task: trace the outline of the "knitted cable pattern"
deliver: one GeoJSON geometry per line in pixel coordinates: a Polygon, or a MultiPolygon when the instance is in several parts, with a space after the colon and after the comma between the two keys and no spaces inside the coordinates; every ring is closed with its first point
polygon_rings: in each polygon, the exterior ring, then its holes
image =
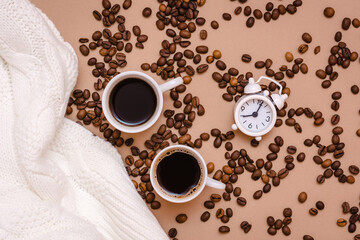
{"type": "Polygon", "coordinates": [[[51,21],[38,9],[27,0],[0,0],[0,172],[0,239],[155,239],[168,239],[158,222],[136,191],[125,170],[121,157],[110,144],[97,137],[76,123],[64,118],[67,100],[75,84],[78,73],[77,59],[73,49],[62,38],[51,21]]]}

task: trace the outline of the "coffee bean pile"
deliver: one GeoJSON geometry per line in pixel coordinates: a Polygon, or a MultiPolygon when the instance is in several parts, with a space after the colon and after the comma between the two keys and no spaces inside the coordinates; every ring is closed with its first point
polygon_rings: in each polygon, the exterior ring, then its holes
{"type": "MultiPolygon", "coordinates": [[[[313,160],[316,164],[321,165],[321,167],[325,169],[323,173],[317,177],[317,181],[320,185],[326,181],[324,180],[330,178],[333,176],[337,177],[339,182],[344,183],[346,182],[352,184],[356,181],[353,175],[345,175],[343,170],[341,167],[341,163],[339,160],[323,159],[322,157],[328,154],[332,153],[334,159],[338,159],[342,158],[345,153],[343,149],[346,145],[342,142],[340,142],[340,134],[343,133],[343,128],[339,126],[336,127],[334,127],[332,131],[333,135],[331,140],[333,144],[326,145],[328,146],[320,144],[321,138],[319,135],[315,135],[313,139],[307,139],[304,141],[304,145],[310,147],[314,144],[318,149],[318,155],[313,156],[313,160]]],[[[350,173],[356,173],[357,166],[355,166],[350,173]]]]}
{"type": "MultiPolygon", "coordinates": [[[[353,233],[355,232],[357,227],[356,223],[360,220],[359,212],[359,208],[356,206],[350,207],[350,204],[347,202],[343,202],[341,206],[344,214],[350,214],[350,216],[348,221],[342,218],[339,218],[337,221],[337,225],[340,227],[345,227],[349,221],[348,229],[349,233],[353,233]]],[[[354,238],[355,240],[360,239],[360,234],[357,234],[354,238]]]]}
{"type": "MultiPolygon", "coordinates": [[[[146,71],[148,70],[161,76],[164,81],[170,78],[181,76],[181,73],[186,73],[187,76],[184,76],[184,83],[189,84],[192,80],[191,76],[195,75],[195,68],[187,63],[186,59],[193,60],[193,64],[199,64],[201,60],[201,54],[206,54],[208,51],[208,47],[201,45],[196,47],[196,55],[192,50],[187,49],[183,52],[177,51],[177,45],[183,48],[187,48],[191,43],[189,40],[197,29],[196,25],[201,26],[205,23],[205,19],[198,16],[199,12],[197,9],[205,4],[205,0],[199,1],[190,0],[188,1],[160,1],[159,10],[156,14],[157,19],[156,25],[159,30],[165,30],[166,27],[171,26],[172,28],[166,28],[166,35],[172,40],[171,44],[167,39],[162,41],[159,60],[151,64],[147,63],[143,63],[141,66],[142,70],[146,71]],[[176,70],[174,64],[177,64],[178,68],[176,70]]],[[[206,64],[202,64],[196,68],[197,73],[202,73],[206,71],[209,66],[206,64]]],[[[207,34],[205,30],[200,32],[200,34],[202,39],[206,39],[207,34]]]]}
{"type": "Polygon", "coordinates": [[[214,147],[216,148],[220,148],[223,142],[225,142],[225,147],[227,151],[231,151],[233,148],[233,146],[231,142],[229,142],[231,140],[235,137],[235,135],[233,131],[229,131],[225,133],[221,133],[221,132],[219,129],[215,128],[210,131],[211,136],[215,137],[213,144],[214,147]]]}
{"type": "Polygon", "coordinates": [[[289,227],[292,221],[292,209],[290,208],[285,208],[283,211],[283,216],[284,216],[283,220],[279,219],[275,220],[276,219],[272,216],[267,217],[267,219],[266,220],[269,227],[267,230],[268,234],[272,235],[276,235],[278,230],[280,230],[280,228],[285,236],[289,236],[291,234],[291,230],[289,227]]]}
{"type": "MultiPolygon", "coordinates": [[[[300,0],[295,0],[292,4],[288,4],[286,7],[282,4],[281,4],[276,7],[275,8],[273,2],[269,2],[266,4],[264,13],[259,9],[252,10],[250,6],[245,6],[243,9],[240,5],[234,9],[234,14],[236,15],[240,15],[242,11],[244,15],[244,16],[248,17],[246,21],[246,25],[249,29],[250,28],[254,26],[256,20],[261,20],[262,18],[266,21],[264,22],[269,22],[272,20],[277,20],[280,16],[285,14],[288,13],[292,15],[296,13],[298,7],[302,6],[302,1],[300,0]]],[[[231,20],[231,16],[229,13],[225,13],[222,15],[224,20],[229,21],[231,20]]],[[[246,0],[239,0],[240,3],[245,3],[248,1],[246,0]]],[[[232,1],[236,1],[234,0],[229,0],[232,1]]]]}
{"type": "MultiPolygon", "coordinates": [[[[99,90],[103,89],[111,78],[119,73],[118,69],[127,66],[126,55],[123,51],[130,53],[133,48],[133,44],[130,42],[132,33],[126,28],[125,23],[126,19],[124,16],[119,14],[121,8],[119,4],[112,5],[109,0],[103,0],[102,2],[103,10],[100,12],[96,10],[93,11],[93,15],[95,19],[103,22],[104,29],[96,31],[92,34],[92,41],[88,45],[84,45],[90,40],[87,38],[81,38],[79,41],[84,44],[79,46],[80,51],[84,56],[88,56],[91,50],[99,49],[99,53],[103,58],[103,62],[94,57],[90,58],[87,65],[95,67],[92,72],[93,76],[97,78],[100,77],[94,84],[95,89],[99,90]],[[112,32],[111,28],[115,23],[117,26],[116,32],[112,32]]],[[[139,26],[136,25],[132,27],[132,31],[136,39],[135,47],[142,49],[144,48],[144,43],[148,40],[148,36],[144,34],[139,26]]],[[[132,0],[125,0],[122,5],[125,10],[131,8],[132,0]]]]}
{"type": "MultiPolygon", "coordinates": [[[[158,57],[154,60],[141,64],[141,69],[155,74],[165,81],[179,76],[183,77],[185,83],[169,91],[170,98],[174,106],[164,110],[161,126],[144,143],[143,147],[134,146],[134,138],[124,139],[120,131],[112,128],[106,120],[102,111],[100,91],[104,89],[113,76],[120,74],[119,70],[127,65],[126,55],[131,53],[134,43],[130,42],[132,33],[136,38],[135,48],[142,49],[148,38],[137,24],[133,26],[130,32],[125,25],[125,17],[119,14],[122,7],[118,4],[112,5],[109,0],[102,0],[102,12],[94,10],[93,15],[96,21],[101,21],[104,28],[93,33],[91,43],[88,38],[80,38],[80,52],[85,56],[90,56],[90,50],[99,50],[97,57],[88,58],[88,65],[93,67],[92,73],[96,80],[94,84],[95,93],[87,89],[75,89],[70,97],[66,113],[71,115],[75,106],[78,111],[76,115],[80,124],[88,125],[93,124],[111,144],[117,147],[127,146],[132,153],[124,158],[126,170],[139,194],[154,210],[161,208],[161,203],[157,201],[148,171],[158,151],[174,143],[181,144],[200,149],[212,136],[214,148],[219,149],[224,145],[226,164],[216,170],[214,162],[207,163],[207,172],[227,186],[222,194],[213,193],[202,205],[207,209],[200,216],[201,222],[207,222],[213,214],[220,222],[218,231],[223,234],[230,232],[230,227],[226,225],[234,215],[233,209],[228,207],[220,208],[215,206],[221,201],[229,202],[233,197],[239,207],[245,207],[248,200],[241,195],[243,189],[236,185],[239,175],[246,173],[254,181],[261,181],[264,185],[253,193],[253,199],[257,200],[271,191],[272,187],[278,187],[295,167],[306,159],[306,155],[292,145],[284,146],[284,139],[279,135],[268,146],[269,152],[263,158],[253,159],[245,149],[236,150],[233,146],[234,132],[215,128],[194,138],[191,134],[191,129],[196,119],[206,113],[199,97],[187,92],[187,87],[198,74],[205,74],[214,64],[217,70],[212,72],[212,77],[221,89],[226,89],[221,98],[228,102],[238,101],[253,73],[249,71],[243,73],[223,61],[221,51],[210,49],[204,44],[200,44],[191,49],[192,40],[196,37],[205,42],[209,33],[202,28],[208,20],[200,16],[199,9],[205,4],[206,0],[158,0],[159,6],[156,16],[156,27],[163,32],[165,38],[162,42],[158,57]],[[282,167],[277,170],[273,169],[273,162],[281,158],[285,159],[282,167]],[[283,156],[279,156],[280,149],[284,147],[287,153],[283,156]]],[[[306,139],[303,144],[308,147],[317,147],[313,161],[325,170],[316,180],[320,185],[333,176],[337,177],[339,182],[353,184],[360,168],[352,164],[348,169],[349,174],[345,174],[340,161],[344,154],[345,143],[339,139],[344,130],[339,125],[341,115],[334,113],[330,120],[333,126],[331,139],[322,140],[319,135],[306,139]]],[[[286,81],[295,77],[298,73],[307,74],[309,70],[303,58],[295,56],[289,51],[285,51],[285,63],[276,70],[271,59],[253,61],[252,55],[244,53],[240,58],[243,63],[254,63],[254,69],[264,69],[265,75],[275,79],[283,86],[283,93],[290,95],[291,91],[286,81]]],[[[332,47],[327,66],[316,71],[316,76],[323,80],[322,87],[329,88],[338,77],[335,67],[347,68],[359,58],[357,52],[352,52],[342,40],[342,34],[339,30],[334,36],[337,44],[332,47]]],[[[242,13],[247,17],[246,26],[253,27],[256,20],[264,19],[267,23],[287,13],[294,14],[302,4],[302,0],[295,0],[292,4],[275,6],[272,2],[266,4],[264,13],[258,9],[252,10],[250,6],[239,6],[234,11],[235,16],[242,13]]],[[[286,102],[283,108],[277,110],[276,128],[282,126],[284,122],[298,133],[302,134],[302,127],[297,120],[302,114],[312,120],[315,126],[320,126],[326,121],[322,113],[307,107],[289,107],[286,102]]],[[[275,220],[271,215],[267,219],[269,235],[275,235],[280,228],[285,236],[291,235],[290,225],[292,214],[291,208],[285,208],[283,212],[284,218],[275,220]]],[[[303,42],[299,45],[297,54],[303,55],[310,49],[313,38],[310,33],[305,32],[300,36],[303,42]]],[[[352,215],[349,220],[349,232],[355,232],[358,215],[358,207],[345,206],[352,215]]],[[[332,101],[331,108],[335,112],[339,110],[342,92],[336,91],[331,94],[332,101]]],[[[360,25],[360,20],[344,18],[340,27],[345,31],[352,25],[357,29],[360,25]]],[[[314,216],[326,206],[319,200],[308,212],[314,216]]],[[[252,228],[252,224],[247,221],[242,221],[239,228],[247,234],[252,228]]],[[[183,224],[189,219],[184,212],[175,217],[176,223],[183,224]]],[[[273,83],[261,86],[263,90],[274,92],[279,88],[273,83]]],[[[142,11],[142,16],[146,19],[152,15],[152,9],[146,6],[142,11]]],[[[333,8],[329,7],[323,10],[326,17],[331,18],[336,13],[333,8]]],[[[168,232],[169,237],[177,240],[177,228],[171,228],[168,232]]],[[[301,192],[297,198],[301,204],[307,200],[307,192],[301,192]]],[[[125,0],[122,5],[123,10],[130,9],[132,0],[125,0]]],[[[213,30],[219,29],[219,23],[212,19],[209,24],[213,30]]],[[[354,95],[359,94],[359,86],[353,85],[350,90],[354,95]]],[[[223,13],[222,18],[226,21],[232,20],[231,13],[223,13]]],[[[340,219],[336,222],[340,226],[347,226],[347,220],[340,219]]],[[[314,55],[319,54],[321,46],[314,46],[314,55]]],[[[253,139],[250,146],[256,147],[260,143],[253,139]]],[[[304,240],[315,239],[309,235],[303,235],[304,240]]],[[[242,5],[248,0],[238,0],[242,5]]],[[[355,133],[360,137],[360,129],[355,133]]],[[[353,239],[360,239],[358,234],[353,239]]]]}

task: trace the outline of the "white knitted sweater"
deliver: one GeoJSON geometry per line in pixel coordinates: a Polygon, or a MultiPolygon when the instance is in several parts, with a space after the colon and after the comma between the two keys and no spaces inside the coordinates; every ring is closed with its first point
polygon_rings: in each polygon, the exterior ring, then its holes
{"type": "Polygon", "coordinates": [[[0,0],[0,215],[0,239],[140,239],[167,239],[166,235],[155,218],[136,191],[127,175],[120,156],[110,144],[96,137],[84,128],[64,117],[68,97],[76,82],[78,65],[76,56],[70,45],[63,40],[51,21],[27,0],[0,0]]]}

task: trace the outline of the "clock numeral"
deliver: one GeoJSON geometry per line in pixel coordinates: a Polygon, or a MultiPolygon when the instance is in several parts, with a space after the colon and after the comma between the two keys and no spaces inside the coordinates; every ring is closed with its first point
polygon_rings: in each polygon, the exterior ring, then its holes
{"type": "Polygon", "coordinates": [[[250,129],[252,128],[252,124],[250,123],[248,126],[249,130],[250,129]]]}
{"type": "Polygon", "coordinates": [[[245,106],[241,106],[241,112],[245,110],[245,106]]]}
{"type": "Polygon", "coordinates": [[[270,120],[270,116],[267,116],[265,120],[267,122],[271,121],[270,120]]]}
{"type": "Polygon", "coordinates": [[[261,100],[257,100],[257,105],[259,105],[263,103],[265,101],[261,100]]]}

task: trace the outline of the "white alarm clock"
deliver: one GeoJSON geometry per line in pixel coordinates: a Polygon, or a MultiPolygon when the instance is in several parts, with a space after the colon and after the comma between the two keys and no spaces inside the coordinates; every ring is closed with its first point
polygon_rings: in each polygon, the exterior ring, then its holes
{"type": "Polygon", "coordinates": [[[282,109],[288,96],[287,94],[282,94],[282,85],[270,78],[262,76],[255,82],[253,78],[249,78],[249,82],[244,89],[244,94],[236,103],[234,111],[234,116],[235,124],[231,125],[233,130],[238,129],[245,134],[254,137],[258,141],[262,140],[262,136],[269,132],[275,125],[277,114],[276,109],[282,109]],[[271,94],[269,97],[269,90],[262,91],[259,82],[263,79],[270,80],[279,86],[279,94],[271,94]]]}

